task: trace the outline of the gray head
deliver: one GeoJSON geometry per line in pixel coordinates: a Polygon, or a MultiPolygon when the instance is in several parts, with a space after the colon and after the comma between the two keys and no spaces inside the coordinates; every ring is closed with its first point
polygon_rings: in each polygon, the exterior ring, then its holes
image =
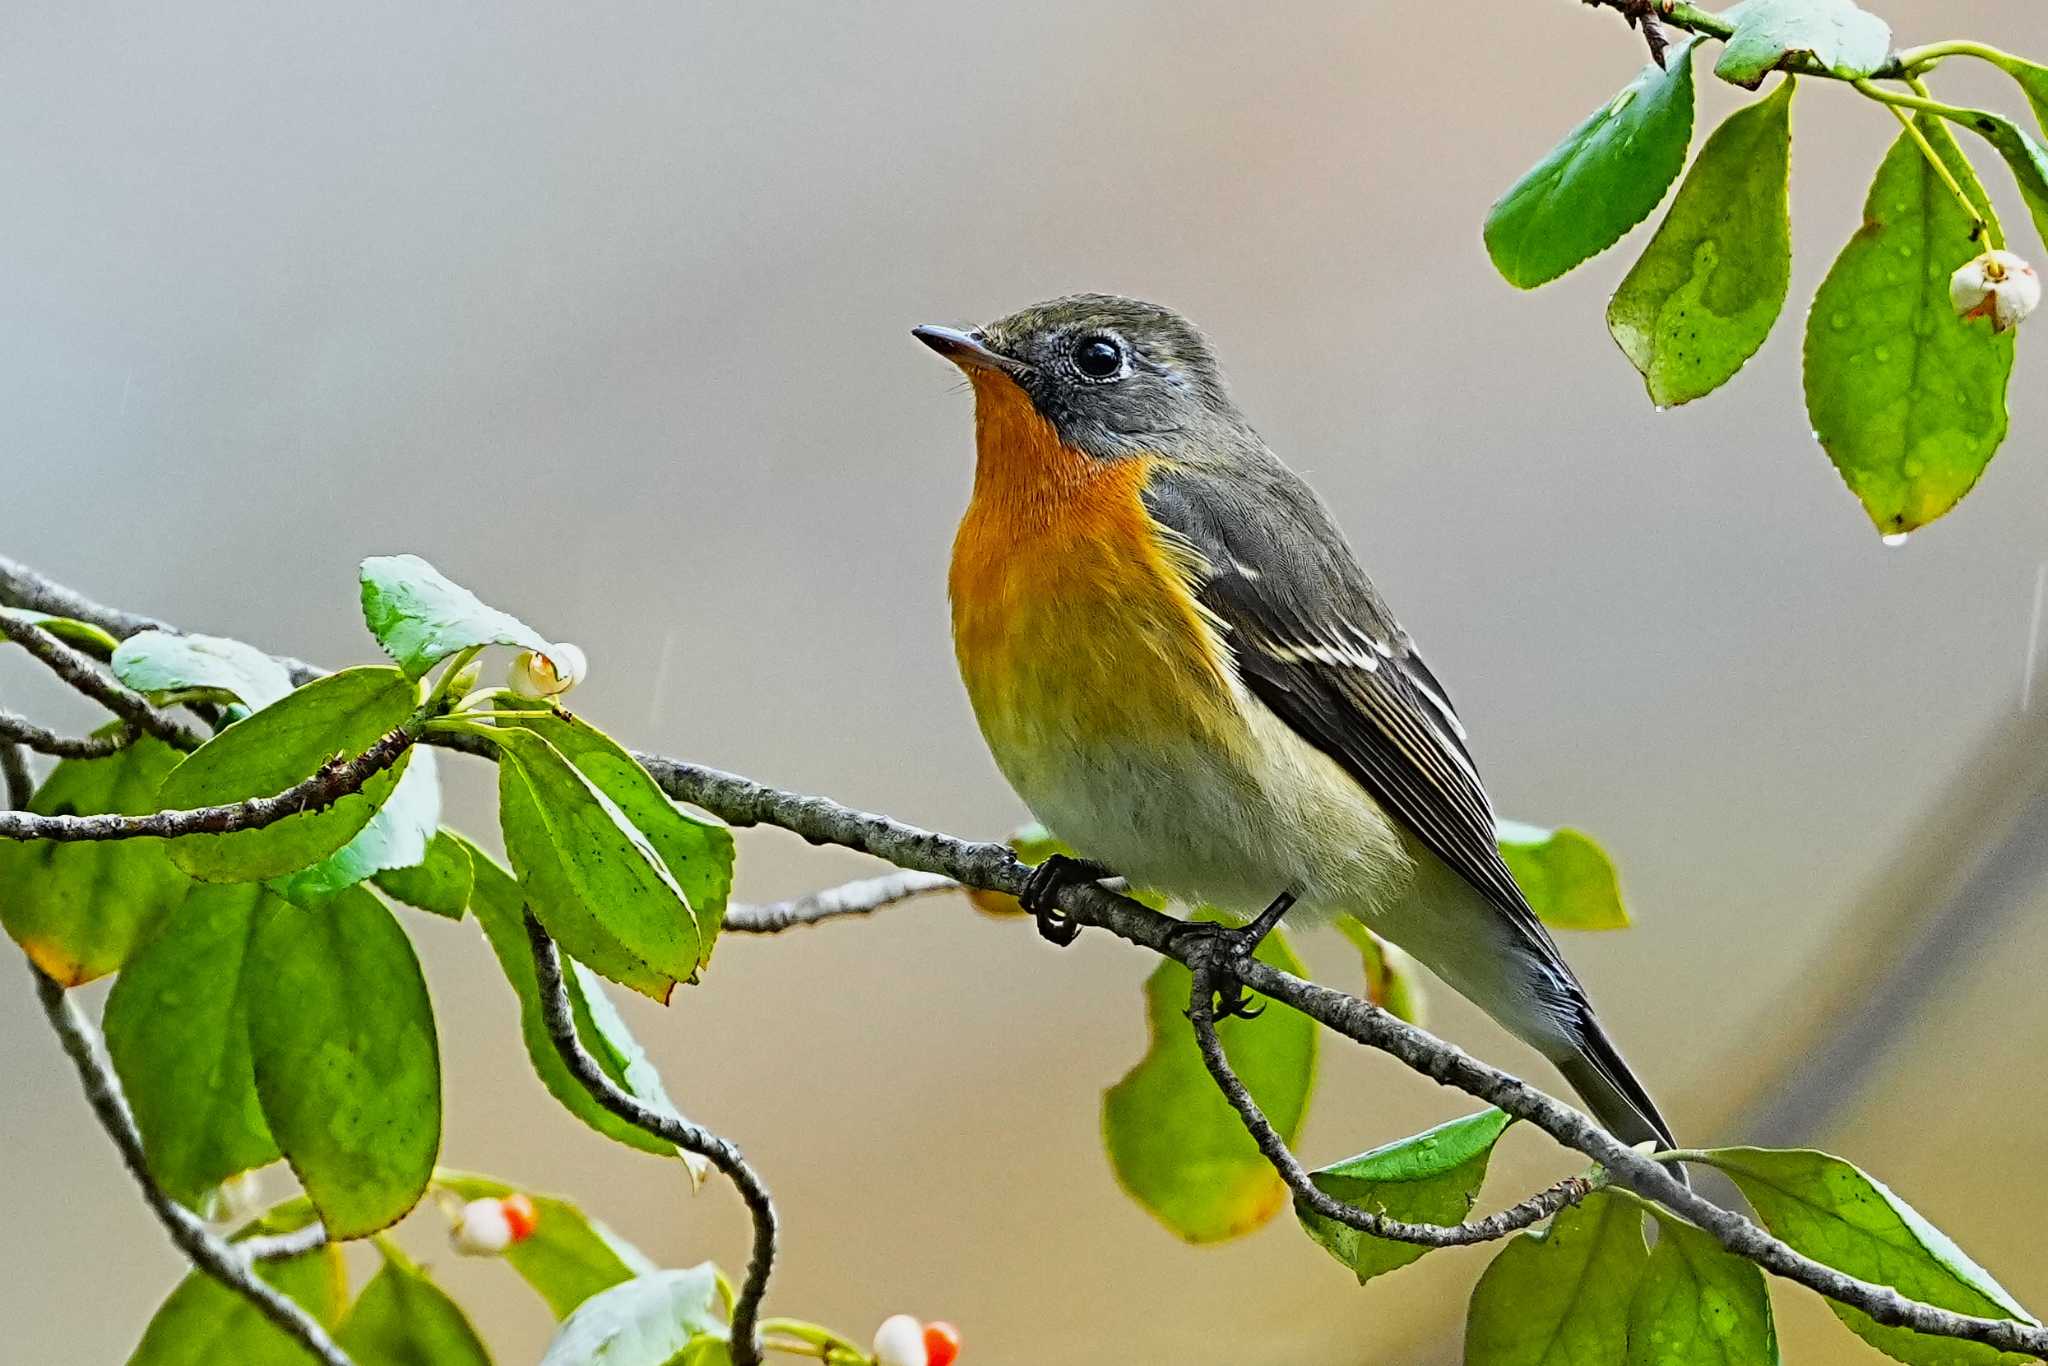
{"type": "Polygon", "coordinates": [[[1206,339],[1190,322],[1164,306],[1107,294],[1074,294],[1034,305],[970,331],[934,326],[913,328],[913,334],[966,371],[978,387],[997,374],[1013,381],[1066,444],[1100,460],[1142,453],[1198,451],[1222,438],[1234,446],[1252,434],[1233,402],[1206,339]]]}

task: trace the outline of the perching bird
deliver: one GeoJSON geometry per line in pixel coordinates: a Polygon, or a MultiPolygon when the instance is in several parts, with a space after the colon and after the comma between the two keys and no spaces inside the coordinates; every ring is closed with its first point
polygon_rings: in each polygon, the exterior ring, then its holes
{"type": "MultiPolygon", "coordinates": [[[[958,663],[979,724],[1000,768],[1035,816],[1088,862],[1081,875],[1121,874],[1133,884],[1246,917],[1353,915],[1407,951],[1556,1065],[1602,1124],[1623,1141],[1675,1146],[1667,1124],[1596,1018],[1586,994],[1498,854],[1492,809],[1448,696],[1373,586],[1319,497],[1270,451],[1231,399],[1206,340],[1168,308],[1119,297],[1084,293],[1033,306],[972,331],[920,326],[914,335],[964,370],[973,387],[978,455],[970,503],[954,544],[949,590],[958,663]]],[[[1038,881],[1040,928],[1059,932],[1038,881]]]]}

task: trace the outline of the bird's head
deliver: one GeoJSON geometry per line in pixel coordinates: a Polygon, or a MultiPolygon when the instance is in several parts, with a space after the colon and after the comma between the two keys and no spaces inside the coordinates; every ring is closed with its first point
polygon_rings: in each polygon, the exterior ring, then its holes
{"type": "Polygon", "coordinates": [[[1163,306],[1108,294],[1076,294],[1037,304],[971,330],[932,325],[915,328],[912,334],[965,371],[982,404],[1013,402],[1021,395],[1055,430],[1064,445],[1101,460],[1194,447],[1246,430],[1205,338],[1189,321],[1163,306]]]}

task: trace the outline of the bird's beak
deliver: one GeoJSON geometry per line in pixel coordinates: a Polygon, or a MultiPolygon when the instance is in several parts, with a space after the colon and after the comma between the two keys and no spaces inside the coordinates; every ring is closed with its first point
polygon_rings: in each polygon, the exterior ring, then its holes
{"type": "Polygon", "coordinates": [[[973,333],[938,325],[922,325],[912,329],[913,336],[964,370],[985,369],[1015,375],[1029,368],[1019,361],[995,351],[973,333]]]}

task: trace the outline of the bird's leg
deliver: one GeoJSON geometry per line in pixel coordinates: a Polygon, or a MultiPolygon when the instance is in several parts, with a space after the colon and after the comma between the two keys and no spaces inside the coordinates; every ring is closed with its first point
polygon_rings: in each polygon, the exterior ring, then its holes
{"type": "Polygon", "coordinates": [[[1230,927],[1207,921],[1187,921],[1175,929],[1175,939],[1200,939],[1216,947],[1210,951],[1230,963],[1231,968],[1216,991],[1215,1015],[1218,1021],[1235,1017],[1250,1019],[1263,1012],[1263,1007],[1250,1004],[1245,997],[1241,981],[1235,969],[1238,964],[1248,961],[1297,900],[1295,892],[1283,891],[1258,915],[1241,927],[1230,927]]]}
{"type": "Polygon", "coordinates": [[[1070,886],[1098,881],[1112,875],[1108,869],[1089,861],[1057,853],[1049,856],[1033,869],[1018,897],[1020,904],[1033,915],[1040,935],[1055,946],[1064,947],[1072,943],[1080,932],[1080,926],[1072,917],[1059,910],[1055,904],[1060,891],[1070,886]]]}

